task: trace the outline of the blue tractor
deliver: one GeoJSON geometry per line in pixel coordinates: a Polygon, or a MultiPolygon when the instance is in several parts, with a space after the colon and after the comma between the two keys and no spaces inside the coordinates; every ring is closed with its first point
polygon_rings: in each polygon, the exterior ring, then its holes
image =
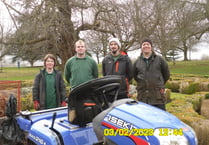
{"type": "Polygon", "coordinates": [[[8,107],[11,115],[7,115],[7,119],[2,124],[2,136],[8,140],[12,140],[14,143],[18,143],[30,145],[108,145],[198,145],[196,135],[192,128],[185,124],[172,114],[147,104],[131,99],[123,99],[115,101],[111,104],[108,103],[106,97],[110,91],[115,91],[115,98],[116,100],[121,79],[119,76],[107,76],[105,77],[95,79],[82,84],[71,91],[68,104],[72,101],[76,105],[75,109],[74,120],[70,119],[71,111],[72,108],[68,107],[63,107],[52,109],[37,111],[36,112],[24,111],[18,113],[14,110],[15,102],[15,97],[10,97],[9,106],[7,102],[7,109],[8,107]]]}

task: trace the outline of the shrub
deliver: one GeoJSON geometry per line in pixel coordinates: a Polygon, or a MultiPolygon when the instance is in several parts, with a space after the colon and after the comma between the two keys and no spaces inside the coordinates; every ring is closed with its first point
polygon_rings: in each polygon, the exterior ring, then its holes
{"type": "Polygon", "coordinates": [[[191,96],[186,96],[187,101],[191,102],[193,105],[194,110],[200,114],[200,113],[202,102],[204,99],[204,95],[197,93],[199,94],[195,94],[191,96]]]}
{"type": "Polygon", "coordinates": [[[33,106],[32,95],[33,94],[29,93],[28,94],[21,98],[21,110],[29,110],[33,109],[33,106]]]}
{"type": "Polygon", "coordinates": [[[209,86],[208,82],[200,82],[199,87],[199,91],[209,91],[209,86]]]}
{"type": "Polygon", "coordinates": [[[165,85],[165,87],[169,89],[173,92],[179,92],[179,87],[180,89],[179,82],[180,81],[168,81],[165,85]]]}
{"type": "Polygon", "coordinates": [[[196,133],[198,140],[198,144],[201,145],[208,145],[209,143],[209,137],[208,139],[209,131],[209,120],[205,119],[200,119],[199,121],[193,122],[190,125],[194,130],[196,133]]]}
{"type": "Polygon", "coordinates": [[[22,87],[31,87],[33,84],[33,80],[24,80],[26,81],[22,81],[22,87]]]}
{"type": "Polygon", "coordinates": [[[23,96],[24,96],[30,93],[31,95],[32,93],[32,87],[22,87],[22,92],[23,96]]]}
{"type": "Polygon", "coordinates": [[[167,99],[167,103],[171,102],[171,90],[170,89],[166,89],[165,91],[165,95],[167,99]]]}
{"type": "Polygon", "coordinates": [[[181,88],[181,93],[188,94],[193,94],[198,91],[199,91],[199,83],[191,83],[187,86],[185,86],[181,88]]]}
{"type": "Polygon", "coordinates": [[[209,99],[209,93],[208,93],[206,94],[205,95],[205,99],[209,99]]]}
{"type": "Polygon", "coordinates": [[[133,78],[130,83],[131,84],[135,86],[137,86],[137,83],[133,78]]]}

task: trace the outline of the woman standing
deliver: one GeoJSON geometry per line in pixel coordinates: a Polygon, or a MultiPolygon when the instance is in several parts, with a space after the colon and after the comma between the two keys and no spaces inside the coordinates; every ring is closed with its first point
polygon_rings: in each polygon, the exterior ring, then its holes
{"type": "Polygon", "coordinates": [[[33,94],[34,108],[37,110],[47,109],[54,108],[62,106],[66,106],[65,100],[66,94],[64,82],[61,72],[55,69],[56,61],[56,60],[55,56],[51,54],[47,54],[44,58],[44,68],[40,70],[40,71],[35,78],[33,88],[33,94]]]}

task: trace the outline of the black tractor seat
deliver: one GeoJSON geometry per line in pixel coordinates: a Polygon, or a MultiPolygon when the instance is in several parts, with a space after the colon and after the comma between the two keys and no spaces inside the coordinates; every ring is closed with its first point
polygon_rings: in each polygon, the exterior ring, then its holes
{"type": "Polygon", "coordinates": [[[106,93],[113,91],[115,91],[116,96],[114,97],[117,98],[118,91],[120,86],[121,78],[120,76],[112,75],[109,76],[107,76],[91,80],[78,86],[71,90],[70,95],[68,99],[68,110],[69,112],[68,119],[71,123],[76,124],[80,126],[85,126],[85,124],[92,122],[93,118],[98,114],[105,109],[109,107],[106,97],[106,93]],[[74,119],[70,121],[70,111],[73,111],[71,110],[75,110],[75,117],[74,119]]]}

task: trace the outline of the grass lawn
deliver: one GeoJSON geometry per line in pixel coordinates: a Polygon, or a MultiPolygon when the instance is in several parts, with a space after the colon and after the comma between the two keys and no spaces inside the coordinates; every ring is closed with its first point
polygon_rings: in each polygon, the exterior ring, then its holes
{"type": "MultiPolygon", "coordinates": [[[[175,65],[171,62],[168,63],[170,68],[171,74],[182,74],[186,76],[194,75],[195,76],[200,76],[209,77],[209,60],[198,60],[194,61],[177,61],[175,65]]],[[[32,80],[36,77],[35,76],[39,71],[42,67],[22,67],[18,69],[17,67],[13,67],[9,68],[3,68],[3,72],[0,72],[0,80],[21,80],[23,81],[28,80],[32,80]]],[[[101,71],[101,64],[98,65],[99,70],[99,74],[100,78],[102,76],[101,71]]]]}
{"type": "Polygon", "coordinates": [[[38,73],[41,68],[42,67],[22,67],[19,69],[16,67],[12,67],[10,68],[3,68],[3,72],[0,73],[0,80],[22,80],[20,81],[28,80],[32,80],[34,79],[36,74],[38,73]]]}
{"type": "Polygon", "coordinates": [[[172,74],[178,74],[193,75],[204,76],[208,76],[209,78],[209,60],[196,60],[192,61],[180,61],[176,62],[176,63],[174,66],[172,62],[169,62],[169,66],[172,74]]]}

